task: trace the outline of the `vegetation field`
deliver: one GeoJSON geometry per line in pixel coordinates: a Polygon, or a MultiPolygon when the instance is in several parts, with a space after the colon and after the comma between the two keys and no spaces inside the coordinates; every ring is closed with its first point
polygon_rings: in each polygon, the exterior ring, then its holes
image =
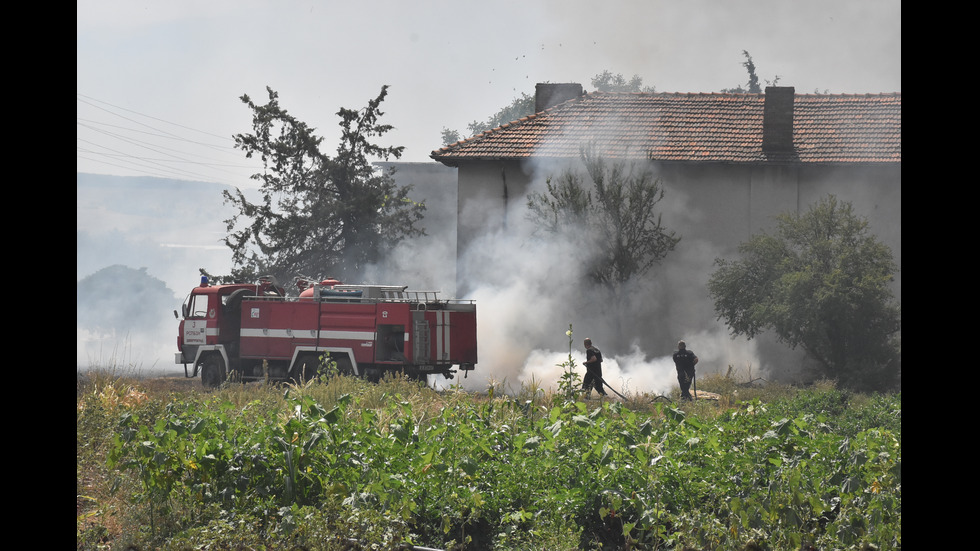
{"type": "Polygon", "coordinates": [[[590,400],[528,386],[504,396],[500,384],[478,394],[452,389],[440,392],[397,377],[373,384],[340,376],[302,386],[229,383],[208,393],[196,382],[130,378],[97,371],[78,376],[77,394],[77,549],[249,550],[462,549],[527,550],[626,549],[704,550],[901,549],[901,394],[865,395],[839,390],[831,382],[800,389],[780,386],[748,387],[722,376],[698,379],[698,390],[718,394],[719,399],[679,403],[676,398],[628,394],[625,399],[590,400]]]}

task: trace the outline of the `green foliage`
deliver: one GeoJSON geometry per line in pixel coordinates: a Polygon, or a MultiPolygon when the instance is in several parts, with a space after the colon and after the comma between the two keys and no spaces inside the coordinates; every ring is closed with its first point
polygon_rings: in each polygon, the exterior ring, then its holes
{"type": "MultiPolygon", "coordinates": [[[[474,120],[467,125],[468,136],[475,136],[481,133],[534,114],[535,104],[535,96],[527,93],[523,93],[518,97],[514,98],[510,104],[504,107],[483,121],[474,120]]],[[[655,88],[651,86],[643,86],[641,77],[634,75],[628,82],[622,74],[613,75],[610,71],[606,70],[592,77],[592,84],[598,91],[615,92],[655,92],[655,88]]],[[[441,138],[443,145],[449,145],[462,140],[463,136],[459,131],[443,127],[441,133],[441,138]]]]}
{"type": "Polygon", "coordinates": [[[598,91],[607,92],[635,92],[656,93],[655,87],[651,86],[643,86],[641,77],[635,74],[628,82],[622,73],[614,75],[607,69],[592,78],[591,83],[598,91]]]}
{"type": "MultiPolygon", "coordinates": [[[[746,69],[748,76],[746,87],[738,86],[734,88],[724,89],[720,90],[724,93],[753,93],[758,94],[763,92],[761,85],[760,87],[759,79],[756,73],[756,68],[753,60],[749,52],[743,50],[742,54],[746,59],[742,64],[746,69]]],[[[772,81],[766,81],[767,85],[774,86],[778,83],[780,78],[777,74],[772,81]]]]}
{"type": "Polygon", "coordinates": [[[571,353],[573,342],[573,326],[569,323],[569,328],[565,335],[568,337],[569,345],[568,359],[557,366],[562,368],[562,374],[558,383],[559,393],[563,395],[568,399],[571,399],[576,391],[580,390],[582,382],[578,374],[575,370],[576,362],[571,353]]]}
{"type": "Polygon", "coordinates": [[[843,387],[861,390],[890,388],[900,368],[900,306],[896,304],[889,286],[896,268],[890,249],[868,232],[867,221],[855,215],[850,204],[829,195],[802,214],[785,214],[778,217],[776,232],[757,235],[739,246],[740,260],[716,260],[717,267],[708,284],[718,317],[727,323],[733,335],[744,335],[750,338],[771,329],[780,340],[793,347],[800,346],[823,366],[822,377],[838,380],[843,387]]]}
{"type": "Polygon", "coordinates": [[[590,149],[583,149],[581,156],[588,176],[569,169],[556,178],[547,178],[547,192],[528,194],[528,218],[548,234],[571,235],[578,234],[585,244],[579,248],[583,257],[578,260],[587,266],[587,273],[593,282],[604,284],[622,283],[645,273],[674,249],[680,238],[663,226],[656,208],[665,193],[659,180],[654,178],[647,164],[616,162],[610,163],[590,149]]]}
{"type": "Polygon", "coordinates": [[[450,145],[462,140],[463,139],[459,131],[450,129],[444,126],[441,132],[441,138],[443,145],[450,145]]]}
{"type": "MultiPolygon", "coordinates": [[[[344,386],[344,376],[323,383],[277,390],[263,385],[184,396],[148,410],[119,406],[117,435],[108,454],[108,471],[138,481],[130,496],[138,506],[153,510],[154,526],[129,526],[127,538],[140,549],[232,548],[349,549],[354,541],[371,548],[392,549],[407,544],[446,549],[670,549],[674,548],[743,549],[754,541],[765,549],[901,547],[901,422],[877,422],[901,410],[901,395],[864,398],[831,389],[811,389],[787,400],[742,402],[708,416],[662,404],[649,411],[632,410],[617,401],[591,405],[578,401],[486,399],[407,386],[397,380],[376,385],[344,386]],[[335,394],[334,384],[356,394],[335,394]]],[[[79,541],[105,540],[107,534],[96,525],[79,532],[79,541]]],[[[87,414],[105,415],[87,407],[79,411],[80,423],[87,414]]]]}
{"type": "Polygon", "coordinates": [[[400,158],[403,147],[381,146],[371,141],[382,137],[393,128],[379,122],[383,113],[379,108],[388,93],[385,85],[379,95],[360,110],[342,108],[336,113],[340,118],[341,136],[336,155],[331,157],[320,150],[322,140],[310,126],[294,117],[280,106],[277,93],[268,87],[269,102],[263,105],[255,104],[247,94],[240,98],[253,112],[253,133],[235,135],[236,146],[249,157],[258,156],[263,164],[263,171],[251,177],[260,182],[261,201],[252,203],[241,190],[224,193],[226,201],[239,211],[227,221],[229,234],[224,241],[232,251],[234,267],[231,279],[254,281],[260,275],[271,274],[282,282],[300,274],[356,278],[366,265],[377,261],[404,237],[421,235],[424,231],[416,225],[423,217],[424,205],[412,202],[407,196],[410,187],[396,187],[391,172],[378,172],[368,159],[400,158]]]}
{"type": "MultiPolygon", "coordinates": [[[[484,121],[473,121],[468,124],[468,136],[474,136],[502,125],[534,114],[535,102],[535,96],[523,92],[519,97],[515,98],[510,104],[502,108],[484,121]]],[[[442,140],[444,145],[452,144],[462,139],[460,132],[443,127],[442,132],[442,140]]]]}

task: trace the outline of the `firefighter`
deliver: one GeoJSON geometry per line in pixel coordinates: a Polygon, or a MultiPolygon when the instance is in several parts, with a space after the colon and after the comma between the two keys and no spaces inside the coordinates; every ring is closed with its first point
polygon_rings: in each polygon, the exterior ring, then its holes
{"type": "Polygon", "coordinates": [[[673,354],[673,358],[681,391],[681,396],[682,400],[693,400],[689,390],[695,375],[695,366],[699,360],[697,356],[692,351],[687,349],[685,341],[681,340],[677,344],[678,349],[673,354]]]}
{"type": "Polygon", "coordinates": [[[585,338],[584,343],[587,360],[584,364],[587,370],[583,383],[583,392],[586,393],[586,397],[590,397],[593,386],[597,392],[602,396],[606,396],[603,386],[602,371],[601,367],[602,361],[602,355],[600,350],[594,346],[590,338],[585,338]]]}

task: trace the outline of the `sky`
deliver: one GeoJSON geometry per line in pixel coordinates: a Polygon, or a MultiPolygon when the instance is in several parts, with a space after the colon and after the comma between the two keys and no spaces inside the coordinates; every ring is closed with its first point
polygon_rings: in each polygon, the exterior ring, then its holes
{"type": "Polygon", "coordinates": [[[299,1],[239,0],[185,1],[83,0],[77,1],[77,172],[172,178],[247,186],[260,165],[233,147],[232,135],[250,131],[251,113],[239,99],[244,93],[260,104],[267,100],[266,86],[278,92],[281,106],[319,131],[330,154],[336,146],[339,108],[362,108],[388,84],[383,121],[395,126],[383,142],[406,147],[401,161],[428,162],[430,153],[440,147],[443,127],[465,133],[469,122],[486,119],[540,82],[578,82],[591,91],[591,78],[606,70],[629,78],[636,74],[659,92],[714,92],[747,84],[743,51],[750,53],[761,81],[796,87],[798,93],[884,93],[901,91],[901,2],[897,0],[815,0],[794,3],[783,0],[709,1],[612,0],[602,3],[579,0],[499,0],[491,2],[428,0],[299,1]]]}

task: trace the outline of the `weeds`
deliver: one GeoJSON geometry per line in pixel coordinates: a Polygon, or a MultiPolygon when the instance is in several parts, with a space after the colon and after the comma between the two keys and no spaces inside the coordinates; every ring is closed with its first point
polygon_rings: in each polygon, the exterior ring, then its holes
{"type": "Polygon", "coordinates": [[[631,396],[626,402],[587,403],[543,391],[532,379],[511,397],[502,393],[503,382],[491,382],[487,394],[478,396],[453,388],[441,393],[402,377],[389,377],[376,385],[342,375],[303,385],[228,384],[213,392],[197,390],[179,395],[149,392],[138,382],[111,377],[80,385],[78,402],[79,550],[131,544],[143,548],[274,548],[349,549],[353,544],[388,550],[407,543],[444,549],[660,549],[681,548],[742,549],[752,543],[764,549],[852,547],[867,544],[885,548],[901,547],[901,395],[861,397],[838,391],[829,383],[805,389],[746,387],[726,377],[705,377],[698,385],[729,400],[730,408],[708,401],[681,404],[631,396]]]}

